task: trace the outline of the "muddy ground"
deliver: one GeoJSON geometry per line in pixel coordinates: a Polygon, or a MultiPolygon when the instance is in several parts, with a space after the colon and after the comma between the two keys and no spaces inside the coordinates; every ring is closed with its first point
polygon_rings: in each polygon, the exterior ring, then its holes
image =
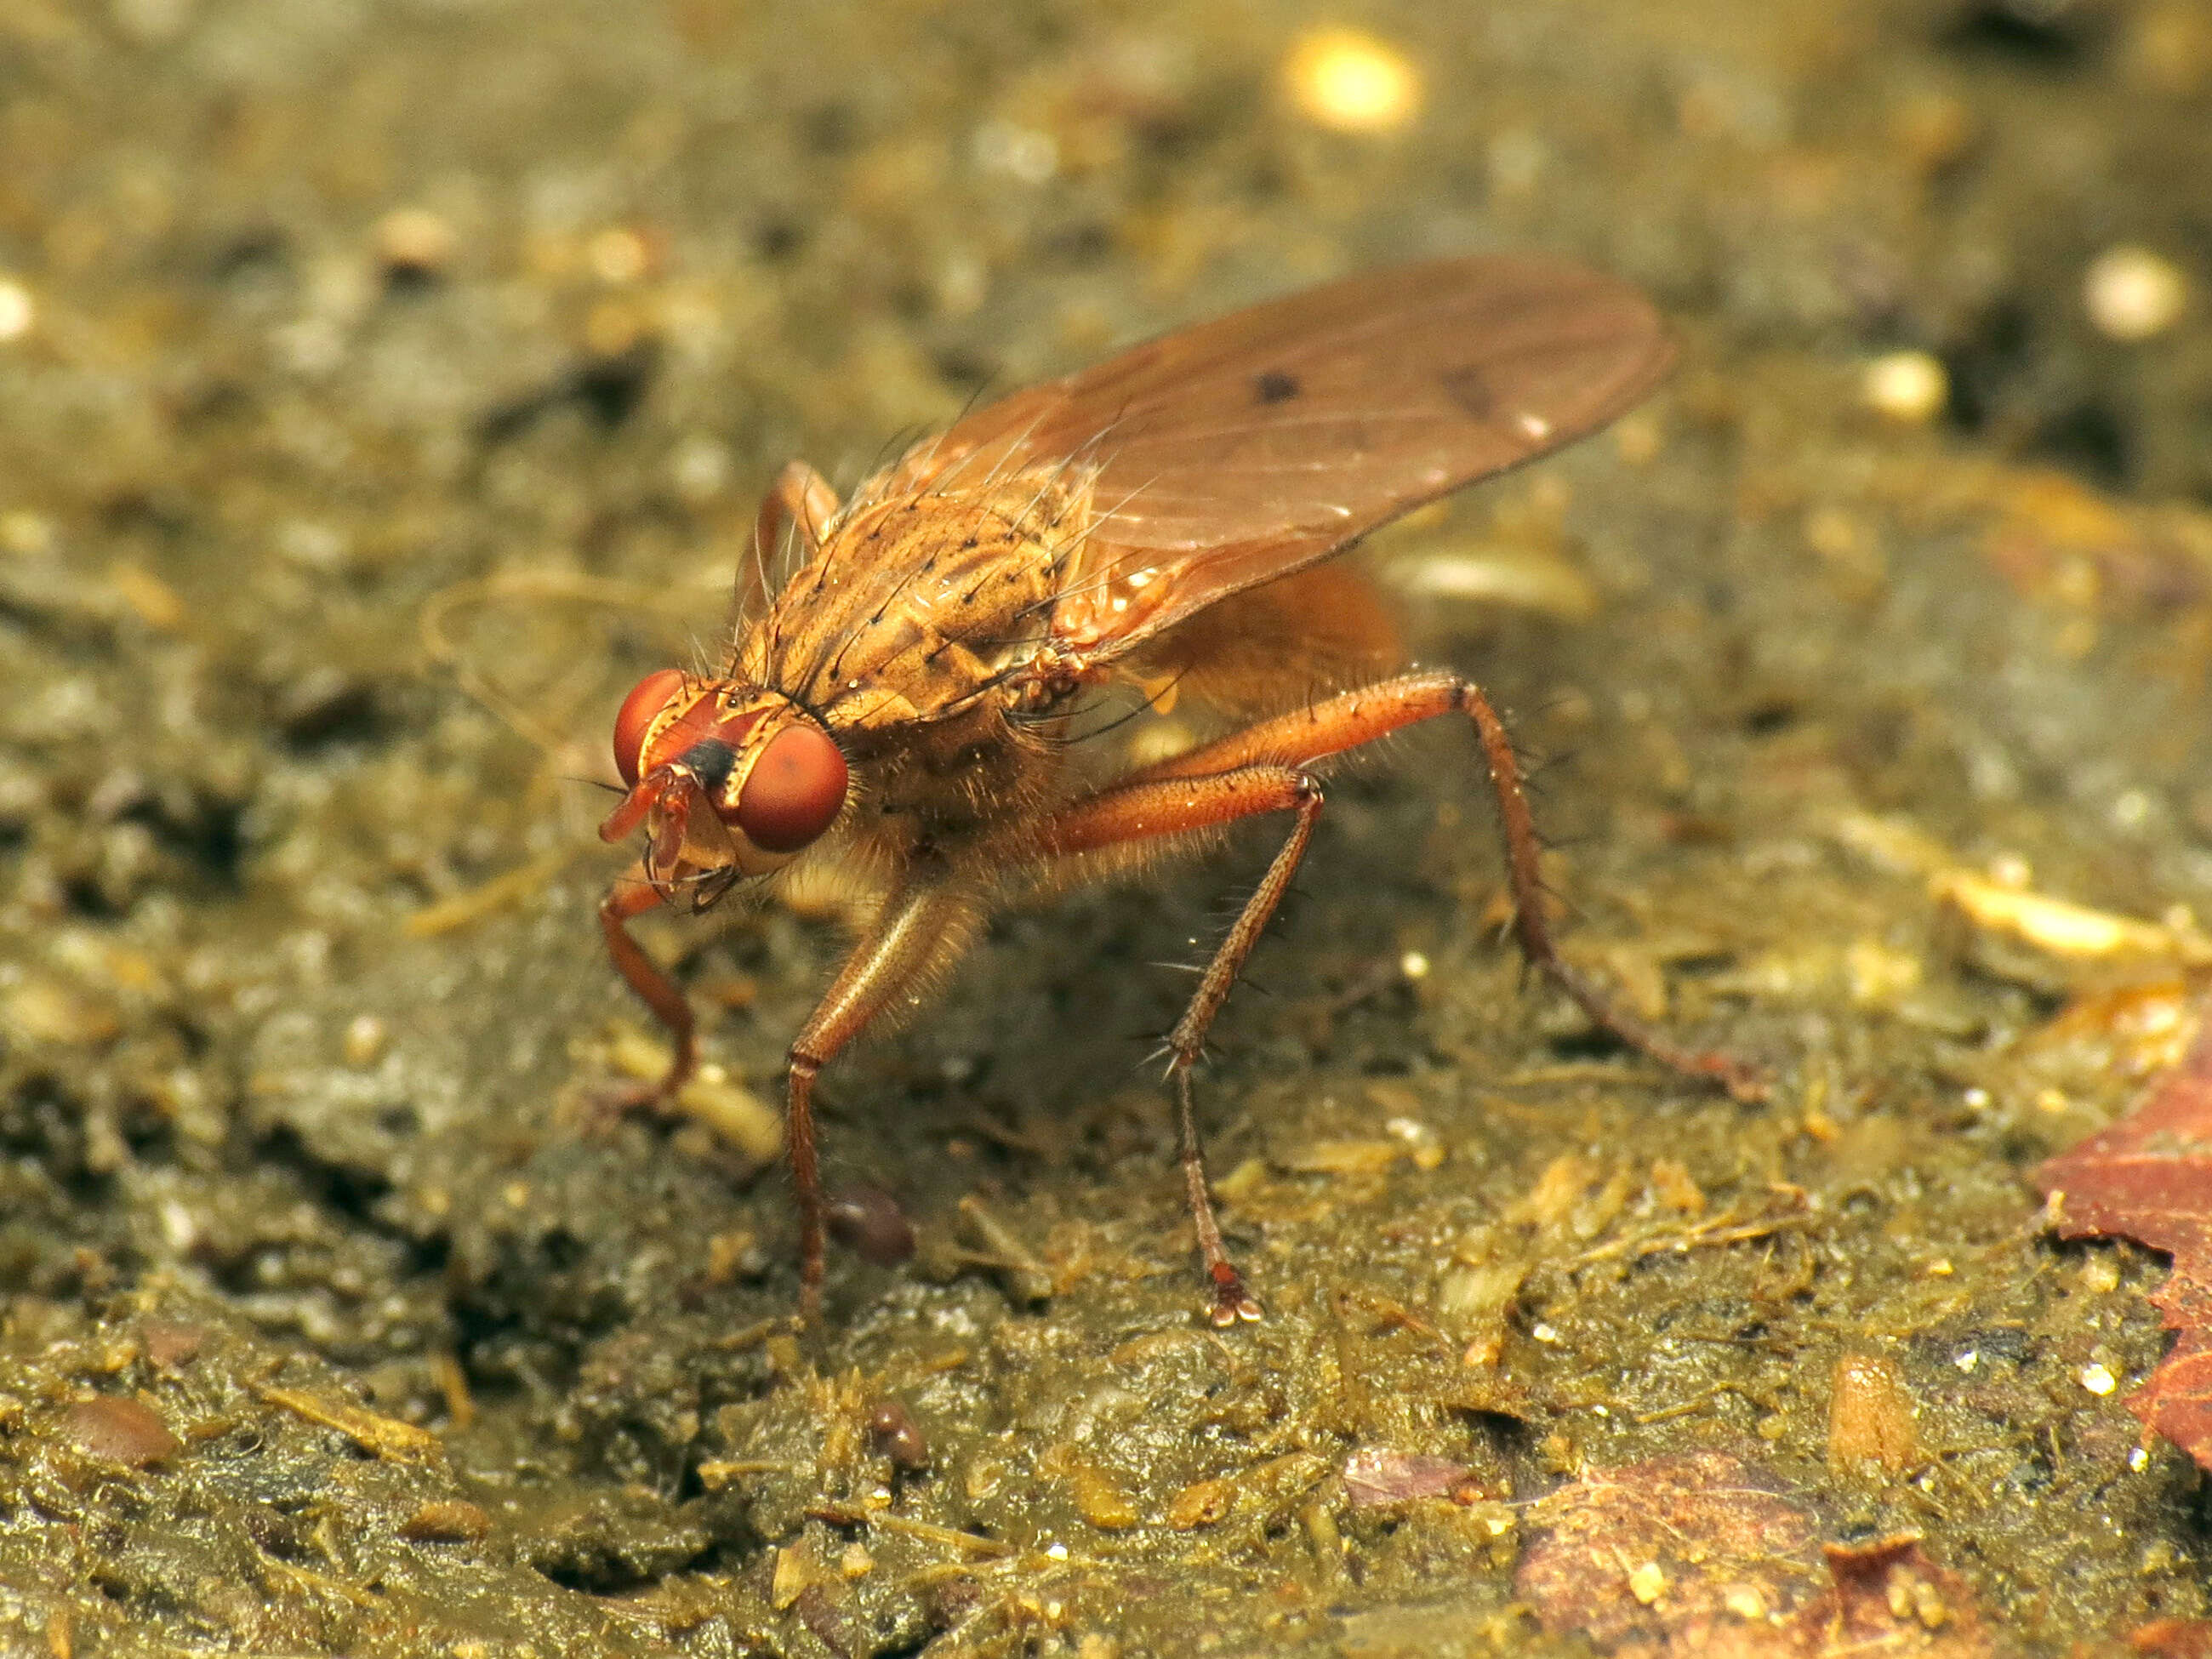
{"type": "Polygon", "coordinates": [[[1502,6],[533,0],[16,0],[0,21],[0,1643],[9,1653],[1407,1655],[1577,1650],[1515,1598],[1533,1500],[1577,1474],[1704,1448],[1757,1460],[1842,1540],[1917,1532],[2021,1650],[2050,1654],[2209,1608],[2200,1477],[2122,1405],[2161,1351],[2154,1255],[2047,1241],[2027,1171],[2117,1112],[2166,1055],[2211,914],[2212,15],[2194,0],[1528,1],[1502,6]],[[836,1255],[823,1327],[794,1334],[791,1212],[761,1142],[786,1043],[837,954],[839,895],[646,930],[703,1006],[722,1125],[611,1122],[592,1107],[651,1034],[602,957],[591,908],[619,860],[593,841],[607,708],[639,672],[712,644],[759,489],[793,454],[851,483],[896,436],[1155,329],[1358,266],[1447,251],[1560,248],[1644,284],[1680,325],[1681,371],[1618,432],[1461,500],[1370,550],[1422,654],[1481,675],[1537,755],[1571,951],[1674,1027],[1773,1068],[1764,1105],[1705,1092],[1598,1041],[1502,944],[1499,861],[1466,734],[1420,732],[1340,781],[1296,899],[1222,1022],[1201,1092],[1228,1226],[1270,1316],[1224,1335],[1201,1322],[1164,1099],[1146,1058],[1202,942],[1268,856],[1264,830],[1162,880],[1003,918],[929,1014],[824,1075],[831,1181],[887,1188],[921,1236],[902,1267],[836,1255]],[[1284,88],[1301,29],[1364,27],[1419,73],[1419,108],[1378,132],[1325,131],[1284,88]],[[2156,253],[2193,296],[2150,338],[2117,337],[2084,310],[2091,262],[2124,246],[2156,253]],[[1356,1452],[1461,1465],[1454,1496],[1384,1503],[1344,1475],[1356,1452]],[[2142,924],[2110,948],[2069,948],[2004,896],[2057,898],[2142,924]],[[1867,366],[1897,351],[1948,374],[1948,400],[1870,410],[1867,366]],[[1908,1428],[1831,1450],[1839,1363],[1908,1428]]]}

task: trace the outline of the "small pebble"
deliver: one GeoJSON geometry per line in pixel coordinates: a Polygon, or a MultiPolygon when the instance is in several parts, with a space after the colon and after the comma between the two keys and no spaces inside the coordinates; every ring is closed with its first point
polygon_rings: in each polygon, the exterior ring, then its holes
{"type": "Polygon", "coordinates": [[[787,1611],[809,1588],[823,1581],[824,1575],[808,1540],[803,1537],[799,1542],[775,1551],[769,1591],[769,1605],[778,1612],[787,1611]]]}
{"type": "Polygon", "coordinates": [[[2111,339],[2130,342],[2149,339],[2169,330],[2183,315],[2188,302],[2188,285],[2183,272],[2172,263],[2147,248],[2124,244],[2106,250],[2091,263],[2083,279],[2082,301],[2094,327],[2111,339]]]}
{"type": "Polygon", "coordinates": [[[64,1428],[79,1449],[89,1455],[136,1468],[161,1462],[181,1449],[181,1443],[151,1408],[132,1398],[112,1395],[79,1401],[68,1407],[64,1416],[64,1428]]]}
{"type": "Polygon", "coordinates": [[[1656,1561],[1644,1563],[1633,1570],[1628,1576],[1628,1585],[1632,1593],[1639,1602],[1646,1606],[1653,1605],[1666,1593],[1668,1581],[1662,1568],[1656,1561]]]}
{"type": "Polygon", "coordinates": [[[1199,1481],[1181,1490],[1169,1501],[1164,1518],[1173,1529],[1186,1531],[1213,1525],[1227,1516],[1235,1505],[1236,1491],[1233,1482],[1224,1478],[1199,1481]]]}
{"type": "Polygon", "coordinates": [[[1876,413],[1903,424],[1924,424],[1936,418],[1945,408],[1948,395],[1948,374],[1939,359],[1925,351],[1901,350],[1875,358],[1864,369],[1861,386],[1862,400],[1876,413]]]}
{"type": "Polygon", "coordinates": [[[708,1285],[728,1285],[746,1273],[757,1271],[760,1260],[757,1235],[749,1228],[734,1228],[718,1232],[708,1238],[704,1278],[708,1285]]]}
{"type": "Polygon", "coordinates": [[[623,226],[601,230],[591,238],[586,251],[586,260],[598,279],[613,287],[634,283],[648,274],[654,262],[653,244],[640,232],[623,226]]]}
{"type": "Polygon", "coordinates": [[[88,994],[60,981],[40,977],[21,979],[0,999],[0,1024],[26,1042],[73,1047],[94,1047],[106,1043],[121,1033],[121,1021],[112,1008],[88,994]]]}
{"type": "Polygon", "coordinates": [[[868,1414],[869,1437],[878,1451],[901,1470],[913,1472],[927,1468],[931,1462],[931,1452],[926,1437],[903,1401],[887,1398],[876,1402],[868,1414]]]}
{"type": "Polygon", "coordinates": [[[1106,1470],[1089,1462],[1078,1462],[1068,1472],[1069,1486],[1078,1508],[1091,1526],[1103,1531],[1124,1531],[1137,1525],[1141,1517],[1136,1504],[1124,1486],[1106,1470]]]}
{"type": "Polygon", "coordinates": [[[57,538],[52,520],[45,515],[26,509],[14,509],[0,514],[0,552],[23,557],[40,556],[52,552],[57,538]]]}
{"type": "Polygon", "coordinates": [[[374,1065],[386,1052],[389,1039],[389,1032],[385,1022],[375,1015],[365,1012],[356,1016],[348,1023],[343,1034],[343,1048],[345,1063],[350,1067],[362,1068],[374,1065]]]}
{"type": "Polygon", "coordinates": [[[913,1226],[891,1194],[878,1187],[861,1183],[831,1194],[827,1200],[827,1226],[831,1235],[870,1263],[884,1267],[900,1265],[914,1255],[916,1240],[913,1226]]]}
{"type": "Polygon", "coordinates": [[[144,567],[128,562],[119,562],[110,568],[109,578],[112,590],[123,605],[141,623],[159,633],[175,632],[185,622],[189,611],[182,596],[167,582],[144,567]]]}
{"type": "Polygon", "coordinates": [[[1764,1597],[1756,1587],[1747,1584],[1737,1584],[1730,1587],[1723,1595],[1723,1603],[1729,1612],[1745,1620],[1764,1620],[1768,1611],[1764,1597]]]}
{"type": "Polygon", "coordinates": [[[2081,1368],[2078,1374],[2079,1382],[2087,1391],[2100,1397],[2112,1394],[2118,1387],[2118,1381],[2110,1369],[2103,1364],[2094,1363],[2081,1368]]]}
{"type": "Polygon", "coordinates": [[[309,745],[362,732],[374,722],[377,708],[375,690],[368,682],[343,669],[328,663],[311,666],[281,686],[276,693],[271,711],[288,741],[309,745]]]}
{"type": "Polygon", "coordinates": [[[1909,161],[1922,170],[1932,172],[1949,167],[1965,155],[1978,135],[1973,112],[1965,100],[1949,94],[1929,93],[1907,98],[1893,114],[1890,123],[1891,136],[1909,161]]]}
{"type": "Polygon", "coordinates": [[[141,1327],[141,1337],[147,1359],[158,1369],[169,1370],[179,1368],[195,1358],[204,1346],[208,1334],[203,1328],[176,1321],[149,1320],[141,1327]]]}
{"type": "Polygon", "coordinates": [[[720,497],[729,485],[734,464],[728,447],[703,434],[693,434],[678,441],[669,459],[669,473],[677,492],[687,504],[697,508],[708,506],[720,497]]]}
{"type": "Polygon", "coordinates": [[[975,132],[973,151],[978,166],[985,171],[1006,175],[1026,185],[1041,185],[1051,179],[1060,167],[1059,145],[1049,133],[1002,120],[988,121],[975,132]]]}
{"type": "Polygon", "coordinates": [[[451,223],[438,213],[416,205],[394,209],[378,222],[373,238],[377,258],[389,276],[424,282],[439,275],[450,264],[459,240],[451,223]]]}

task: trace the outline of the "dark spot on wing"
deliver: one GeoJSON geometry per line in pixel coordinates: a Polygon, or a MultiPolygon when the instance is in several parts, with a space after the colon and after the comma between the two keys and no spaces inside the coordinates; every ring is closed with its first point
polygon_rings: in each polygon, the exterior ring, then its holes
{"type": "Polygon", "coordinates": [[[1441,378],[1441,384],[1446,394],[1456,405],[1478,422],[1488,422],[1494,418],[1496,412],[1495,398],[1484,370],[1479,367],[1467,366],[1447,372],[1441,378]]]}
{"type": "Polygon", "coordinates": [[[1301,386],[1297,378],[1283,370],[1268,370],[1255,375],[1253,384],[1256,400],[1262,404],[1273,404],[1290,400],[1299,395],[1301,386]]]}

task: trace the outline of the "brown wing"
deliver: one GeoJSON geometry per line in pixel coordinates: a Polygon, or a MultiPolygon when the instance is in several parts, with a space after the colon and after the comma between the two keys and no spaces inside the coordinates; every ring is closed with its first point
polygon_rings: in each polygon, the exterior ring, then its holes
{"type": "Polygon", "coordinates": [[[1551,258],[1492,255],[1417,264],[1356,276],[1164,336],[1075,375],[1030,387],[973,414],[902,461],[881,488],[889,495],[1074,465],[1091,472],[1091,521],[1066,569],[1054,632],[1103,660],[1231,593],[1306,566],[1422,502],[1557,448],[1602,426],[1641,399],[1665,373],[1674,356],[1660,317],[1638,291],[1621,282],[1551,258]]]}

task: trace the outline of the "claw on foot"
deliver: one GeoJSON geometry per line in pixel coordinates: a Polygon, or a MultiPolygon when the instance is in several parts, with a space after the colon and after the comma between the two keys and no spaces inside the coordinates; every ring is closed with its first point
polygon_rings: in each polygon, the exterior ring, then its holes
{"type": "Polygon", "coordinates": [[[1773,1080],[1764,1068],[1723,1054],[1709,1053],[1698,1055],[1698,1072],[1718,1082],[1729,1097],[1741,1104],[1760,1104],[1771,1097],[1773,1080]]]}
{"type": "Polygon", "coordinates": [[[635,1082],[623,1084],[608,1083],[588,1088],[582,1097],[586,1134],[601,1134],[611,1131],[619,1121],[632,1115],[647,1115],[665,1121],[683,1115],[672,1095],[661,1083],[635,1082]]]}
{"type": "Polygon", "coordinates": [[[1210,1318],[1215,1328],[1230,1329],[1240,1322],[1257,1322],[1265,1316],[1261,1304],[1250,1295],[1239,1273],[1226,1262],[1217,1264],[1211,1271],[1213,1294],[1210,1318]]]}

